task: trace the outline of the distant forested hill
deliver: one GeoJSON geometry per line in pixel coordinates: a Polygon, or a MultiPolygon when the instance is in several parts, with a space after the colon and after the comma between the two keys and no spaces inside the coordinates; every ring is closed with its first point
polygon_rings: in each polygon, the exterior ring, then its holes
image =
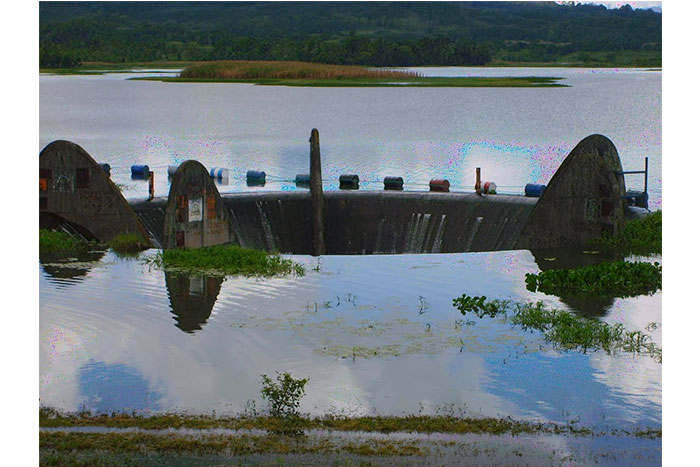
{"type": "Polygon", "coordinates": [[[571,60],[581,62],[619,62],[628,58],[640,66],[661,65],[661,14],[648,10],[634,10],[627,6],[614,10],[588,5],[561,5],[550,2],[40,2],[40,60],[43,67],[74,66],[86,61],[123,62],[244,59],[253,60],[296,60],[328,63],[385,66],[430,65],[481,65],[495,60],[536,62],[571,60]]]}

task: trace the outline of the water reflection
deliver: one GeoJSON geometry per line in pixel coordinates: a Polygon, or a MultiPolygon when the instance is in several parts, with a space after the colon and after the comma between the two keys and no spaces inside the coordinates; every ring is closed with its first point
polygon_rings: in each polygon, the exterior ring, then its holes
{"type": "Polygon", "coordinates": [[[174,273],[165,271],[165,280],[172,312],[175,316],[176,326],[184,332],[191,333],[202,329],[210,315],[220,291],[224,277],[201,275],[192,275],[180,273],[174,273]]]}
{"type": "Polygon", "coordinates": [[[65,254],[46,254],[40,255],[40,263],[45,273],[49,275],[52,281],[60,286],[65,286],[76,282],[85,278],[90,270],[104,257],[106,251],[90,251],[88,252],[75,254],[67,258],[65,254]]]}
{"type": "MultiPolygon", "coordinates": [[[[623,256],[613,252],[589,251],[578,248],[548,248],[548,249],[531,250],[538,268],[542,271],[558,269],[569,269],[595,265],[604,262],[623,260],[623,256]]],[[[615,300],[615,296],[598,296],[556,295],[565,303],[575,310],[588,317],[601,317],[607,314],[615,300]]]]}
{"type": "Polygon", "coordinates": [[[157,402],[163,395],[151,390],[148,382],[139,371],[124,364],[108,364],[104,362],[89,362],[79,369],[79,384],[82,409],[95,413],[105,413],[115,411],[140,412],[157,409],[157,402]]]}

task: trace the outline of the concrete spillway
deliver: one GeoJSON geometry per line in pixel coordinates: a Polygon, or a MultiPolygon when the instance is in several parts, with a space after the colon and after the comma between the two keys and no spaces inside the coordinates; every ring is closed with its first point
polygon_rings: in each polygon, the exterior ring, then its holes
{"type": "Polygon", "coordinates": [[[308,191],[238,193],[221,195],[205,167],[195,160],[183,162],[172,176],[169,197],[126,201],[100,166],[80,147],[65,140],[50,143],[40,154],[40,225],[50,228],[57,225],[105,242],[119,233],[134,233],[150,237],[154,246],[161,248],[196,248],[231,242],[249,248],[297,254],[314,254],[314,234],[324,239],[326,254],[380,254],[466,252],[545,248],[583,244],[603,234],[615,235],[624,225],[628,206],[624,176],[616,147],[603,135],[591,135],[580,142],[565,159],[539,198],[489,194],[461,193],[347,190],[327,191],[316,202],[318,217],[314,214],[312,196],[308,191]]]}
{"type": "MultiPolygon", "coordinates": [[[[328,254],[374,254],[437,253],[504,250],[516,248],[519,234],[538,200],[521,196],[495,195],[480,196],[469,193],[442,193],[375,191],[330,191],[324,193],[325,234],[328,254]]],[[[245,247],[285,253],[312,254],[311,198],[309,192],[240,193],[221,195],[230,216],[236,243],[245,247]]],[[[153,200],[131,201],[132,206],[148,230],[155,244],[164,245],[163,223],[167,198],[158,198],[153,200]]]]}

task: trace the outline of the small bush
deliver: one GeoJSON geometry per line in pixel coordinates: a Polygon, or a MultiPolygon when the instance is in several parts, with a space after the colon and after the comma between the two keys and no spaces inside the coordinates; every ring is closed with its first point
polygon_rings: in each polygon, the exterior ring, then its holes
{"type": "Polygon", "coordinates": [[[295,418],[299,416],[298,409],[301,397],[303,397],[308,378],[295,379],[288,372],[282,374],[277,373],[277,382],[272,381],[267,375],[261,375],[261,382],[263,386],[261,392],[263,397],[268,401],[270,413],[273,417],[295,418]]]}
{"type": "Polygon", "coordinates": [[[572,269],[559,269],[544,271],[537,274],[526,274],[526,281],[527,289],[534,292],[538,291],[553,295],[567,295],[586,294],[609,295],[617,297],[629,297],[644,294],[652,294],[661,288],[662,284],[661,266],[657,263],[616,261],[618,262],[606,262],[595,265],[572,269]]]}

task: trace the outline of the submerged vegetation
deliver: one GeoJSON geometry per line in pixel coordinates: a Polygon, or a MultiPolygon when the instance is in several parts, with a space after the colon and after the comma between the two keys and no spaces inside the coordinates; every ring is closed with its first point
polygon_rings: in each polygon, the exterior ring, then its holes
{"type": "Polygon", "coordinates": [[[197,271],[203,270],[228,275],[240,275],[269,277],[277,275],[294,274],[302,277],[305,272],[303,266],[289,259],[285,259],[276,254],[271,254],[264,251],[249,249],[234,245],[217,245],[195,249],[171,249],[162,251],[149,261],[153,264],[172,270],[197,271]]]}
{"type": "Polygon", "coordinates": [[[569,295],[586,294],[609,295],[624,298],[644,294],[652,294],[662,288],[662,269],[659,263],[617,261],[615,262],[604,262],[599,264],[572,269],[558,269],[543,271],[537,274],[527,273],[526,278],[527,289],[534,292],[538,291],[553,295],[569,295]]]}
{"type": "Polygon", "coordinates": [[[597,247],[618,252],[622,254],[649,255],[658,254],[662,254],[662,211],[656,211],[644,217],[629,221],[621,232],[614,236],[605,236],[594,242],[597,247]]]}
{"type": "MultiPolygon", "coordinates": [[[[662,349],[653,342],[650,336],[640,331],[629,331],[620,322],[612,325],[602,321],[577,315],[566,311],[546,308],[541,302],[522,304],[499,300],[487,300],[485,296],[475,297],[464,294],[453,300],[453,304],[464,316],[468,312],[476,314],[480,318],[487,316],[493,318],[500,316],[508,322],[525,330],[542,332],[546,341],[559,350],[571,350],[583,352],[602,350],[611,355],[619,351],[649,355],[660,364],[662,359],[662,349]]],[[[656,323],[652,323],[646,327],[650,329],[656,328],[656,323]]]]}

